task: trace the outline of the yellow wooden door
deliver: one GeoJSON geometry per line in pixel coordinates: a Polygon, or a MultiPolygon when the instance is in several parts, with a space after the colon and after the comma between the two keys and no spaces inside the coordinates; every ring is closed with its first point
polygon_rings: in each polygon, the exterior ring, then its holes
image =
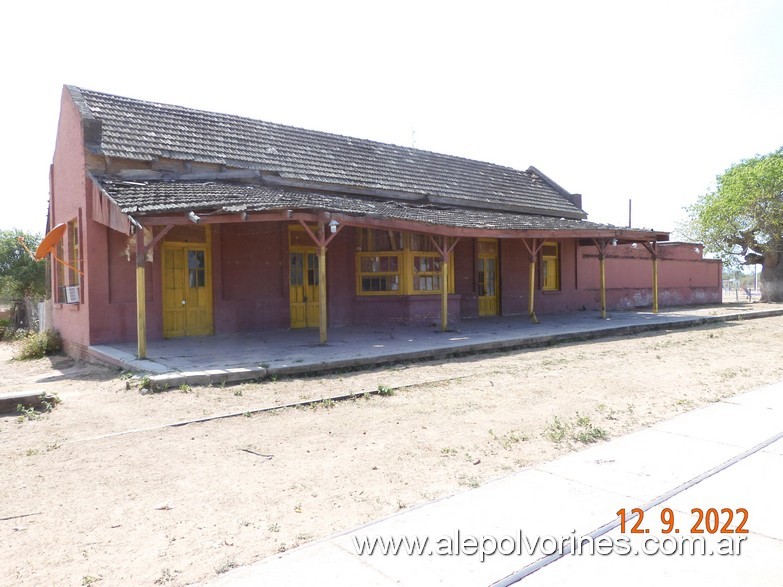
{"type": "Polygon", "coordinates": [[[208,250],[205,246],[163,244],[163,323],[164,337],[192,336],[212,334],[213,328],[211,284],[208,250]]]}
{"type": "Polygon", "coordinates": [[[498,315],[497,278],[497,255],[498,245],[496,239],[481,239],[479,242],[478,270],[479,302],[479,316],[498,315]]]}
{"type": "Polygon", "coordinates": [[[319,325],[319,289],[318,256],[315,250],[300,249],[289,251],[290,314],[292,328],[315,327],[319,325]]]}

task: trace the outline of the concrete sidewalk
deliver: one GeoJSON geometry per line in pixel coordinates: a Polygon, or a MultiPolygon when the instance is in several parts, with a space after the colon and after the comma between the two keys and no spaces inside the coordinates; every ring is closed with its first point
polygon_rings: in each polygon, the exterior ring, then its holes
{"type": "Polygon", "coordinates": [[[134,371],[152,374],[150,378],[155,388],[175,388],[182,384],[204,385],[368,366],[404,361],[442,358],[450,355],[527,348],[563,342],[632,334],[648,331],[689,327],[718,322],[783,315],[780,305],[746,304],[665,310],[657,314],[647,311],[612,312],[604,321],[597,312],[577,312],[540,316],[540,324],[532,324],[527,316],[497,317],[462,321],[445,333],[432,326],[379,326],[331,328],[327,345],[318,344],[318,333],[312,329],[286,330],[170,339],[147,342],[147,360],[136,360],[136,343],[90,346],[90,353],[97,359],[134,371]]]}
{"type": "MultiPolygon", "coordinates": [[[[783,479],[783,382],[694,410],[652,427],[519,472],[468,491],[415,508],[342,534],[333,536],[230,572],[208,584],[215,587],[331,585],[392,586],[469,586],[518,584],[531,586],[575,585],[640,585],[783,586],[783,508],[780,490],[783,479]],[[740,547],[740,555],[593,554],[548,556],[548,550],[531,555],[487,556],[483,563],[478,555],[357,555],[353,540],[377,537],[428,537],[433,552],[446,536],[453,545],[458,532],[464,545],[467,536],[519,539],[520,532],[532,543],[539,537],[601,536],[631,539],[631,547],[639,549],[643,540],[668,538],[667,549],[676,546],[679,538],[704,536],[707,549],[716,549],[722,539],[740,547]],[[696,518],[691,509],[747,509],[747,534],[690,534],[696,518]],[[648,534],[629,534],[634,521],[629,521],[624,535],[615,527],[618,509],[646,508],[642,527],[651,530],[648,534]],[[671,508],[679,533],[663,534],[662,508],[671,508]]],[[[737,514],[730,528],[735,528],[742,516],[737,514]]],[[[720,528],[729,514],[720,513],[720,528]]]]}

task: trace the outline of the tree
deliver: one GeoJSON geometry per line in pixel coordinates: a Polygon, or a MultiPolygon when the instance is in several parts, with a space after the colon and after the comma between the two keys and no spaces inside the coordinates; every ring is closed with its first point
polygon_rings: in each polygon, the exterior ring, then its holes
{"type": "Polygon", "coordinates": [[[737,163],[718,176],[715,189],[700,197],[694,205],[688,208],[689,218],[689,235],[703,242],[708,250],[718,254],[728,265],[735,264],[741,256],[745,265],[762,264],[760,284],[762,292],[762,301],[783,302],[783,146],[777,151],[737,163]]]}
{"type": "Polygon", "coordinates": [[[34,251],[41,239],[40,235],[26,233],[17,229],[10,230],[0,230],[0,297],[5,297],[10,299],[31,298],[42,298],[45,294],[45,270],[44,263],[34,261],[17,240],[19,236],[23,237],[27,245],[34,251]]]}

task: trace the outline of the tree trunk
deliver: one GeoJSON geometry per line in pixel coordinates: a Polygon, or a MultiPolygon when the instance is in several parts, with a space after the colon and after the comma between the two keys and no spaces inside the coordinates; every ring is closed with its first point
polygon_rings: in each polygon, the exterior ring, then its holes
{"type": "MultiPolygon", "coordinates": [[[[761,297],[761,301],[766,302],[783,302],[783,255],[777,252],[767,252],[764,256],[760,278],[761,297]]],[[[771,248],[776,250],[780,250],[783,243],[777,241],[771,248]]]]}

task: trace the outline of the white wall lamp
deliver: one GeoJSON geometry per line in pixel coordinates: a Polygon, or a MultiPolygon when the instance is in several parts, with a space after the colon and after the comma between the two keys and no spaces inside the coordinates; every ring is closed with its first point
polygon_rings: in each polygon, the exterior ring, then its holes
{"type": "Polygon", "coordinates": [[[187,217],[190,221],[197,224],[200,222],[201,218],[192,211],[188,212],[187,217]]]}
{"type": "Polygon", "coordinates": [[[330,231],[332,234],[336,233],[340,223],[335,220],[331,220],[329,224],[330,231]]]}

